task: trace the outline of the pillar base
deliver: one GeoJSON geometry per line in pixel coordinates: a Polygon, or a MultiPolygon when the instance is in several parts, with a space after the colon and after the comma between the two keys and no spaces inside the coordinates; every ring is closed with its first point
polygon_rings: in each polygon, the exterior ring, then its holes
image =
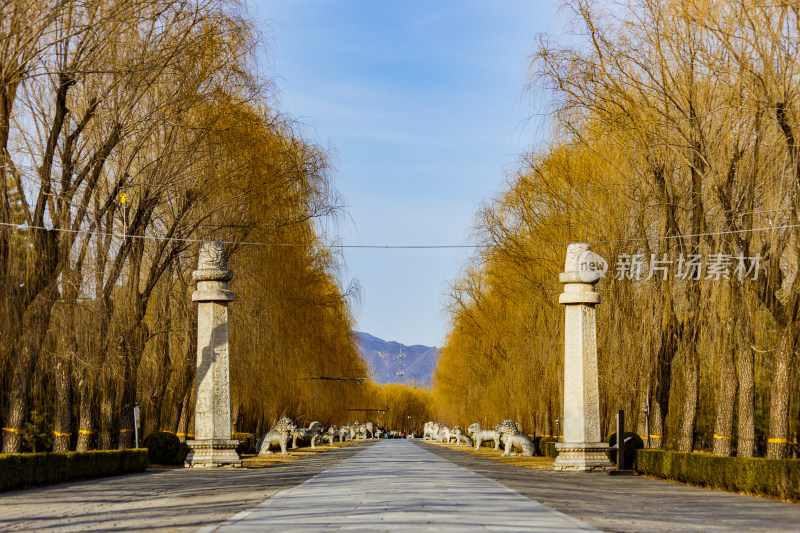
{"type": "Polygon", "coordinates": [[[197,440],[187,440],[186,443],[190,449],[184,464],[187,467],[241,467],[241,459],[236,451],[239,441],[230,439],[199,439],[197,440]]]}
{"type": "Polygon", "coordinates": [[[553,465],[553,470],[564,471],[606,471],[612,469],[612,464],[607,456],[608,444],[600,442],[594,443],[579,443],[563,442],[555,444],[558,454],[553,465]]]}

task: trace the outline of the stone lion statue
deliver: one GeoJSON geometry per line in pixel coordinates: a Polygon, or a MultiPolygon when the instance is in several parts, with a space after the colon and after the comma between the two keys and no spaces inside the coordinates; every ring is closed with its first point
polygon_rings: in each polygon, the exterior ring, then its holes
{"type": "Polygon", "coordinates": [[[463,440],[466,446],[472,446],[473,442],[471,438],[465,434],[460,426],[454,426],[451,430],[451,436],[455,439],[456,445],[460,447],[463,440]]]}
{"type": "Polygon", "coordinates": [[[449,428],[443,424],[435,423],[432,430],[431,437],[437,442],[444,442],[445,434],[445,430],[446,428],[449,432],[449,428]]]}
{"type": "Polygon", "coordinates": [[[533,456],[535,453],[535,448],[532,439],[526,434],[520,431],[519,426],[513,421],[508,419],[499,423],[494,429],[500,434],[501,439],[505,444],[505,450],[502,456],[510,456],[514,447],[521,450],[520,456],[533,456]]]}
{"type": "Polygon", "coordinates": [[[450,427],[446,425],[442,425],[440,429],[444,436],[444,441],[446,444],[450,444],[450,440],[455,437],[455,436],[453,432],[453,428],[450,427]]]}
{"type": "Polygon", "coordinates": [[[293,431],[297,429],[296,424],[289,418],[281,418],[276,423],[274,427],[266,434],[260,438],[256,445],[256,451],[258,455],[270,455],[273,453],[270,448],[277,445],[280,446],[282,455],[290,455],[287,449],[288,441],[293,431]]]}
{"type": "Polygon", "coordinates": [[[364,431],[364,439],[365,437],[366,439],[368,434],[370,436],[368,438],[373,439],[375,438],[375,425],[371,422],[367,422],[363,425],[364,431]]]}
{"type": "Polygon", "coordinates": [[[473,438],[475,445],[475,451],[479,450],[483,441],[493,440],[495,444],[494,451],[499,450],[501,442],[500,439],[500,433],[493,429],[484,430],[480,423],[473,423],[468,427],[467,431],[473,438]]]}
{"type": "Polygon", "coordinates": [[[347,424],[339,428],[339,442],[343,442],[353,440],[356,438],[356,430],[353,424],[347,424]]]}
{"type": "Polygon", "coordinates": [[[300,439],[310,442],[311,449],[316,449],[315,443],[321,435],[324,429],[324,425],[317,421],[313,421],[307,428],[297,428],[291,432],[292,438],[292,449],[297,449],[297,440],[300,439]]]}
{"type": "Polygon", "coordinates": [[[424,440],[428,440],[433,439],[433,430],[434,422],[430,421],[429,421],[424,424],[423,431],[423,438],[424,440]]]}
{"type": "Polygon", "coordinates": [[[323,442],[327,441],[329,445],[332,445],[335,439],[339,432],[339,428],[335,425],[331,425],[323,432],[321,440],[323,442]]]}

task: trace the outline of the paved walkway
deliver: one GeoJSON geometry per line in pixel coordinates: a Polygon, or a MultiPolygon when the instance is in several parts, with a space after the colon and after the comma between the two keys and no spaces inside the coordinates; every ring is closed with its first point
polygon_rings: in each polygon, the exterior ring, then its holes
{"type": "Polygon", "coordinates": [[[142,473],[5,493],[0,493],[0,531],[72,532],[93,531],[135,531],[194,532],[201,528],[220,523],[239,512],[254,506],[281,491],[293,487],[330,468],[370,446],[372,442],[364,442],[305,458],[301,460],[258,469],[237,468],[233,469],[152,469],[142,473]]]}
{"type": "Polygon", "coordinates": [[[421,441],[413,441],[427,450],[454,463],[491,478],[526,496],[604,531],[633,533],[744,532],[800,532],[800,505],[722,491],[700,488],[639,476],[610,476],[598,473],[535,471],[501,463],[421,441]]]}
{"type": "Polygon", "coordinates": [[[698,488],[640,477],[611,477],[607,475],[528,470],[421,441],[367,441],[293,462],[260,469],[171,469],[0,494],[0,531],[176,531],[323,530],[327,526],[374,531],[398,529],[473,531],[489,524],[487,529],[568,531],[581,529],[583,523],[607,532],[777,532],[800,531],[800,505],[698,488]]]}
{"type": "Polygon", "coordinates": [[[462,532],[471,531],[562,532],[598,531],[591,527],[526,497],[488,478],[453,464],[405,440],[384,440],[296,487],[283,492],[215,527],[206,528],[202,532],[239,533],[274,531],[337,531],[341,530],[462,532]]]}

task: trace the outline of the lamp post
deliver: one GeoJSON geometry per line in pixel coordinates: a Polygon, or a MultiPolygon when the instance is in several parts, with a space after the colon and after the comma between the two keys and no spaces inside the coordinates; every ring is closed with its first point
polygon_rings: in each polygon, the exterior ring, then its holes
{"type": "Polygon", "coordinates": [[[556,435],[553,436],[557,439],[555,440],[559,440],[560,431],[559,426],[560,420],[558,419],[555,420],[556,430],[556,435]]]}
{"type": "Polygon", "coordinates": [[[649,412],[650,414],[649,405],[649,399],[648,401],[648,405],[643,408],[643,413],[645,414],[646,420],[647,446],[648,450],[651,447],[650,444],[649,417],[649,412]]]}
{"type": "Polygon", "coordinates": [[[134,424],[135,444],[135,448],[139,449],[139,437],[140,415],[140,408],[138,404],[139,403],[135,403],[133,410],[134,424]]]}

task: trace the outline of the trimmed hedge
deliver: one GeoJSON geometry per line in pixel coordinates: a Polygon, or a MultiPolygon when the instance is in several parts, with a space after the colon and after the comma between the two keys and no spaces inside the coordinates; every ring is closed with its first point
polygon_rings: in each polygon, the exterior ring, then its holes
{"type": "Polygon", "coordinates": [[[550,437],[544,437],[539,440],[538,445],[540,453],[544,456],[553,458],[557,457],[558,453],[555,446],[557,439],[550,437]]]}
{"type": "Polygon", "coordinates": [[[635,468],[640,473],[693,484],[755,495],[765,495],[794,500],[800,500],[800,459],[775,459],[728,457],[708,454],[667,451],[651,449],[644,449],[637,452],[635,468]]]}
{"type": "Polygon", "coordinates": [[[153,433],[147,436],[143,441],[143,445],[148,451],[150,463],[164,465],[175,465],[182,464],[189,451],[188,446],[179,439],[174,433],[163,431],[153,433]]]}
{"type": "Polygon", "coordinates": [[[19,489],[32,486],[65,482],[144,471],[149,464],[147,449],[127,449],[119,450],[76,452],[62,452],[7,454],[0,454],[0,490],[19,489]]]}
{"type": "Polygon", "coordinates": [[[255,448],[257,440],[254,434],[241,432],[232,433],[232,438],[240,442],[236,449],[237,453],[241,456],[243,454],[253,454],[257,453],[255,448]]]}

